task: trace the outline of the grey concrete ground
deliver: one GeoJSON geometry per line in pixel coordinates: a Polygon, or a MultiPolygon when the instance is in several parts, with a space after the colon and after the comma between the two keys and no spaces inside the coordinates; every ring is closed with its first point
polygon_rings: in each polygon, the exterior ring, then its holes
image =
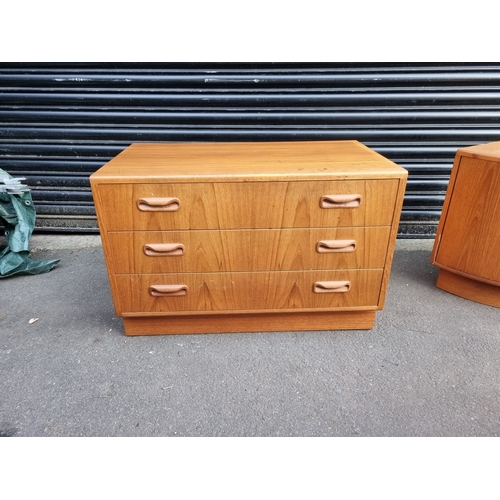
{"type": "Polygon", "coordinates": [[[125,337],[120,319],[115,317],[99,237],[39,236],[32,237],[33,259],[59,258],[62,262],[48,274],[0,279],[0,436],[500,436],[500,310],[454,296],[434,287],[438,270],[428,263],[433,240],[398,240],[385,309],[377,313],[375,329],[367,331],[244,333],[204,335],[125,337]]]}

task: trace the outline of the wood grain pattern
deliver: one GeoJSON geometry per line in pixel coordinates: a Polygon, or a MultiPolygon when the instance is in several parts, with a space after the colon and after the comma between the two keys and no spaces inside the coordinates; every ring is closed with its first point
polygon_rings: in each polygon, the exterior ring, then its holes
{"type": "Polygon", "coordinates": [[[246,182],[250,180],[271,181],[294,179],[309,180],[392,178],[404,176],[404,169],[357,141],[293,141],[287,142],[201,143],[133,144],[122,152],[91,176],[91,182],[110,183],[177,182],[197,183],[206,181],[229,182],[246,182]]]}
{"type": "Polygon", "coordinates": [[[500,141],[459,149],[456,154],[430,260],[432,264],[440,268],[437,287],[464,298],[496,307],[500,307],[500,229],[500,141]]]}
{"type": "Polygon", "coordinates": [[[450,201],[444,216],[444,223],[438,238],[439,244],[434,262],[437,266],[495,284],[500,286],[500,259],[499,255],[500,243],[500,163],[465,157],[459,163],[456,177],[450,192],[450,201]]]}
{"type": "Polygon", "coordinates": [[[450,272],[444,269],[440,269],[436,286],[441,289],[458,296],[477,302],[496,307],[500,307],[500,287],[461,275],[454,272],[450,272]]]}
{"type": "Polygon", "coordinates": [[[146,184],[98,185],[95,189],[96,202],[100,208],[100,225],[106,230],[126,230],[207,229],[266,228],[351,226],[391,226],[399,180],[364,181],[272,182],[224,183],[146,184]],[[137,200],[146,197],[174,197],[180,200],[180,210],[171,212],[144,212],[138,209],[137,200]],[[320,208],[321,196],[335,194],[360,194],[363,200],[360,206],[355,208],[320,208]]]}
{"type": "Polygon", "coordinates": [[[269,313],[261,314],[257,312],[252,314],[195,316],[141,317],[124,317],[123,321],[126,335],[132,336],[143,335],[186,334],[213,333],[252,332],[300,331],[323,330],[329,331],[338,330],[361,330],[373,328],[375,319],[375,311],[349,311],[319,312],[313,311],[305,313],[269,313]]]}
{"type": "Polygon", "coordinates": [[[164,273],[244,271],[367,268],[384,268],[389,238],[390,227],[356,227],[332,228],[201,231],[133,231],[108,233],[110,252],[110,260],[114,273],[120,274],[141,273],[149,274],[164,273]],[[351,252],[318,253],[317,248],[318,241],[341,241],[352,240],[356,242],[355,250],[351,252]],[[164,255],[146,256],[145,245],[171,244],[182,244],[184,251],[183,255],[164,255]]]}
{"type": "Polygon", "coordinates": [[[404,198],[406,186],[406,176],[399,180],[396,192],[396,199],[393,207],[393,211],[391,227],[389,238],[389,243],[387,248],[386,257],[383,274],[381,291],[379,305],[380,310],[384,307],[387,290],[389,283],[390,273],[391,269],[399,226],[399,224],[404,198]]]}
{"type": "Polygon", "coordinates": [[[497,162],[500,158],[500,141],[496,141],[498,142],[493,142],[482,144],[461,148],[458,152],[458,156],[463,157],[468,157],[488,161],[493,161],[497,162]]]}
{"type": "Polygon", "coordinates": [[[319,308],[352,308],[362,306],[378,306],[382,276],[381,270],[307,271],[204,273],[189,273],[154,275],[140,274],[115,276],[120,313],[175,313],[179,311],[188,311],[195,314],[205,311],[239,310],[243,311],[267,309],[276,310],[299,310],[319,308]],[[340,293],[313,293],[313,286],[316,281],[339,281],[346,280],[351,282],[350,292],[340,293]],[[189,291],[185,296],[163,297],[154,297],[149,294],[150,285],[186,285],[189,291]]]}
{"type": "Polygon", "coordinates": [[[405,170],[357,141],[311,141],[307,142],[133,144],[90,177],[116,314],[123,317],[126,335],[216,332],[372,328],[376,309],[383,308],[407,177],[405,170]],[[346,242],[353,252],[330,253],[340,240],[346,242]]]}

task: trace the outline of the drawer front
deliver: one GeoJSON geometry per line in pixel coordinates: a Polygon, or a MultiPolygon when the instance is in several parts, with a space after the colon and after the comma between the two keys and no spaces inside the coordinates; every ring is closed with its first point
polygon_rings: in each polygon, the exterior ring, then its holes
{"type": "Polygon", "coordinates": [[[383,270],[350,270],[348,271],[299,271],[287,272],[223,273],[144,275],[116,275],[115,279],[119,313],[165,313],[219,311],[240,311],[354,308],[362,306],[377,306],[379,298],[383,270]]]}
{"type": "Polygon", "coordinates": [[[384,268],[390,231],[390,227],[374,227],[362,228],[348,227],[342,228],[250,230],[192,231],[161,231],[111,232],[107,234],[112,272],[119,274],[136,273],[140,274],[202,272],[239,271],[292,270],[362,268],[384,268]]]}
{"type": "Polygon", "coordinates": [[[385,179],[383,180],[262,182],[150,184],[104,184],[95,186],[93,193],[102,230],[155,230],[265,228],[351,226],[391,226],[399,179],[385,179]]]}

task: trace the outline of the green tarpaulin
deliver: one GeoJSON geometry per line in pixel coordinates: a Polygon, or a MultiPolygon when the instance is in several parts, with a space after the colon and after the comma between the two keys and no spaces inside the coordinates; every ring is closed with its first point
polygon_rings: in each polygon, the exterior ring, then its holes
{"type": "Polygon", "coordinates": [[[0,168],[0,224],[5,227],[5,237],[7,241],[7,246],[0,249],[0,279],[18,274],[40,274],[50,271],[60,260],[35,261],[30,256],[29,243],[35,224],[36,214],[29,188],[19,183],[19,180],[12,177],[0,168]]]}

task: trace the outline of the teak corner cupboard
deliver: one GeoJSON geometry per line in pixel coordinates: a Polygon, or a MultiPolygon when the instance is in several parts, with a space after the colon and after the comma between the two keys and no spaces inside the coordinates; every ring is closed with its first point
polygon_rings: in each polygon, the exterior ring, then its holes
{"type": "Polygon", "coordinates": [[[431,257],[431,263],[440,268],[437,283],[437,287],[464,298],[500,308],[500,141],[459,149],[456,154],[431,257]]]}

